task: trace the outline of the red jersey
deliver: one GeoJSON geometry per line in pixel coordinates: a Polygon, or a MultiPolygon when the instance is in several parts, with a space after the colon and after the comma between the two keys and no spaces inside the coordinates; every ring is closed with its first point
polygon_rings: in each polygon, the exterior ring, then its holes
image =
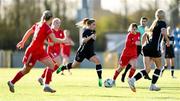
{"type": "Polygon", "coordinates": [[[30,45],[29,44],[29,48],[31,48],[31,50],[43,49],[44,43],[44,42],[48,36],[48,35],[52,33],[52,31],[49,26],[49,24],[48,26],[45,22],[41,24],[39,24],[37,23],[32,26],[32,28],[34,31],[34,33],[32,41],[30,45]]]}
{"type": "MultiPolygon", "coordinates": [[[[62,43],[61,46],[62,48],[61,53],[63,57],[70,57],[70,54],[72,45],[71,45],[67,43],[62,43]]],[[[68,37],[69,40],[72,40],[71,37],[68,37]]]]}
{"type": "Polygon", "coordinates": [[[130,32],[129,32],[127,36],[125,46],[123,50],[122,55],[125,55],[131,57],[137,57],[137,48],[136,41],[140,41],[140,33],[138,32],[135,34],[134,34],[130,32]]]}
{"type": "Polygon", "coordinates": [[[23,58],[23,63],[30,66],[34,66],[34,65],[38,59],[40,61],[45,58],[49,58],[48,54],[47,53],[44,49],[43,47],[44,45],[44,41],[47,39],[48,35],[52,33],[52,32],[49,26],[44,22],[45,23],[38,24],[38,23],[33,25],[31,28],[34,30],[34,35],[30,45],[29,46],[26,50],[25,54],[23,58]]]}
{"type": "MultiPolygon", "coordinates": [[[[60,50],[60,43],[54,43],[54,45],[53,46],[49,46],[49,44],[47,50],[49,54],[49,52],[53,53],[57,53],[59,56],[60,50]]],[[[61,38],[62,40],[65,36],[63,30],[60,29],[57,31],[53,29],[52,28],[53,33],[54,33],[56,38],[61,38]]],[[[49,42],[54,42],[50,39],[48,39],[49,42]]]]}

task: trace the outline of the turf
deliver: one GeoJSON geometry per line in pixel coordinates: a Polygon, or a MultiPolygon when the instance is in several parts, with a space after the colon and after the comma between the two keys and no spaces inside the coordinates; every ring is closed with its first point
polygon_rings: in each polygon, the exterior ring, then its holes
{"type": "MultiPolygon", "coordinates": [[[[120,82],[120,79],[121,75],[119,76],[117,81],[116,83],[116,87],[111,88],[107,88],[103,87],[102,88],[98,87],[98,82],[97,75],[95,69],[76,69],[72,70],[72,75],[70,75],[66,71],[64,76],[55,74],[54,72],[53,77],[53,81],[51,84],[52,87],[57,90],[57,92],[53,94],[43,92],[42,88],[37,81],[37,79],[40,75],[42,73],[43,69],[37,69],[35,68],[31,70],[31,72],[24,77],[18,82],[16,83],[15,88],[15,93],[10,93],[8,89],[7,82],[9,80],[13,78],[13,77],[19,69],[13,69],[10,68],[6,69],[0,69],[0,101],[180,101],[180,70],[176,70],[175,73],[176,79],[172,79],[170,75],[170,71],[169,70],[165,71],[163,77],[160,77],[160,78],[157,84],[161,87],[161,91],[155,92],[154,90],[153,92],[148,90],[148,88],[151,82],[147,80],[142,79],[137,82],[136,83],[137,92],[135,93],[134,93],[128,88],[127,79],[125,83],[120,82]]],[[[104,69],[103,72],[103,79],[110,78],[112,78],[114,71],[113,69],[104,69]]],[[[150,75],[152,75],[153,71],[152,70],[150,75]]]]}

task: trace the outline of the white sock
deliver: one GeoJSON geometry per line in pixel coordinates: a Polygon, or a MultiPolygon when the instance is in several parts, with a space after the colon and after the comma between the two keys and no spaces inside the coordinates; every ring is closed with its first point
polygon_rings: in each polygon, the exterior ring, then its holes
{"type": "Polygon", "coordinates": [[[49,84],[45,84],[44,87],[49,87],[49,84]]]}

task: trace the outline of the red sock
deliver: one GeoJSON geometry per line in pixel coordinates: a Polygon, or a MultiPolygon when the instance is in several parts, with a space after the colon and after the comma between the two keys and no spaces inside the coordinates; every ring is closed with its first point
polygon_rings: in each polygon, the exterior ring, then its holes
{"type": "Polygon", "coordinates": [[[59,67],[60,66],[56,65],[55,64],[53,72],[57,70],[59,67]]]}
{"type": "Polygon", "coordinates": [[[119,73],[116,69],[114,75],[113,80],[116,80],[117,76],[118,78],[119,73]]]}
{"type": "Polygon", "coordinates": [[[14,84],[24,76],[25,75],[21,73],[23,72],[19,71],[13,79],[14,80],[10,80],[12,81],[10,82],[14,84]]]}
{"type": "Polygon", "coordinates": [[[46,74],[45,79],[46,77],[45,84],[49,84],[51,80],[53,71],[52,69],[48,68],[46,74]]]}
{"type": "Polygon", "coordinates": [[[129,75],[128,77],[131,78],[134,74],[136,70],[136,69],[132,67],[130,70],[129,75]]]}
{"type": "Polygon", "coordinates": [[[47,66],[44,70],[42,76],[41,74],[41,78],[45,78],[45,77],[47,70],[48,67],[47,66]]]}

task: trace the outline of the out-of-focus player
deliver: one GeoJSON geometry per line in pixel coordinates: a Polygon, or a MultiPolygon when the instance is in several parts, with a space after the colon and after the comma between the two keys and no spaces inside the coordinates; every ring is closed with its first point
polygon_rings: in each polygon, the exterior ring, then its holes
{"type": "Polygon", "coordinates": [[[18,48],[23,48],[25,43],[30,36],[33,35],[33,38],[29,46],[26,50],[25,54],[23,58],[23,62],[24,66],[23,66],[22,70],[19,71],[12,80],[8,81],[8,84],[10,92],[15,93],[14,84],[19,80],[25,75],[30,72],[30,71],[33,67],[35,64],[37,60],[44,64],[45,65],[49,67],[47,70],[46,75],[45,83],[44,88],[43,87],[44,92],[49,92],[53,93],[57,91],[53,89],[49,86],[52,76],[53,70],[58,67],[48,55],[44,48],[43,49],[44,43],[44,41],[49,37],[56,43],[61,43],[66,41],[61,39],[55,37],[55,36],[52,31],[50,27],[50,25],[52,22],[53,16],[51,12],[47,10],[45,11],[44,11],[42,15],[41,20],[40,22],[34,24],[25,34],[23,38],[17,45],[18,48]]]}

